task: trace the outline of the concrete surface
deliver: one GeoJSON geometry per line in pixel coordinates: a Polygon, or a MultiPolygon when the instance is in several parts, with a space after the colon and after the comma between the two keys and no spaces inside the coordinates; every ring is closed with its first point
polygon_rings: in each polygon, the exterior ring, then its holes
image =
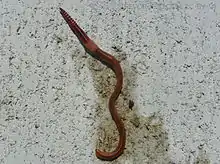
{"type": "Polygon", "coordinates": [[[44,164],[89,164],[113,163],[134,164],[190,164],[194,163],[203,164],[211,163],[216,164],[220,163],[220,102],[220,0],[178,0],[145,0],[140,1],[82,0],[51,1],[31,0],[0,0],[0,20],[1,25],[0,34],[0,97],[0,164],[44,164]],[[108,151],[114,149],[117,143],[117,132],[107,109],[107,100],[113,89],[115,82],[114,74],[107,68],[87,55],[82,47],[62,18],[59,12],[59,7],[64,8],[79,24],[97,44],[120,60],[124,73],[124,87],[117,104],[118,109],[127,129],[127,144],[123,155],[118,159],[112,162],[104,162],[97,159],[94,153],[95,148],[104,149],[108,151]],[[135,104],[132,110],[128,108],[128,100],[133,100],[135,104]]]}

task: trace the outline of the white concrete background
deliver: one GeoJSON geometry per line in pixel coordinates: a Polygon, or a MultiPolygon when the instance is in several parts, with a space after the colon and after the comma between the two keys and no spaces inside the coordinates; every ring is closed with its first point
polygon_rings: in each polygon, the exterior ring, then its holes
{"type": "Polygon", "coordinates": [[[220,163],[220,103],[220,0],[214,0],[165,0],[148,0],[136,1],[128,0],[117,1],[111,0],[56,0],[52,1],[30,0],[0,0],[0,43],[0,164],[44,164],[61,164],[108,163],[139,164],[145,163],[154,164],[174,164],[209,163],[216,164],[220,163]],[[126,127],[128,133],[126,149],[123,155],[118,159],[112,162],[102,162],[95,157],[94,150],[98,147],[112,150],[117,142],[117,132],[107,109],[107,100],[114,86],[114,75],[110,70],[93,59],[85,53],[83,48],[64,21],[59,12],[59,7],[63,7],[101,48],[117,57],[121,62],[125,77],[125,85],[117,105],[126,127]],[[128,99],[133,99],[135,105],[133,110],[128,109],[128,99]]]}

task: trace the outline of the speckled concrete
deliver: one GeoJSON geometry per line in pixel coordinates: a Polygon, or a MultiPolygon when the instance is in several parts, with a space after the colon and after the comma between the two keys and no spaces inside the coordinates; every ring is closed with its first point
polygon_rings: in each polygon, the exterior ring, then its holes
{"type": "Polygon", "coordinates": [[[126,164],[194,164],[220,164],[220,159],[220,38],[220,0],[186,0],[182,1],[168,0],[131,1],[91,0],[42,1],[30,0],[0,0],[0,104],[0,164],[7,164],[73,164],[99,164],[103,163],[126,164]],[[59,7],[64,8],[79,24],[97,44],[106,51],[113,54],[121,63],[124,73],[124,87],[117,103],[118,109],[127,129],[127,143],[123,156],[112,162],[104,162],[97,159],[93,151],[97,148],[108,150],[113,150],[117,143],[117,131],[107,109],[107,100],[114,87],[115,79],[112,71],[90,57],[85,51],[62,18],[59,12],[59,7]],[[132,109],[127,108],[129,100],[133,100],[135,105],[132,109]]]}

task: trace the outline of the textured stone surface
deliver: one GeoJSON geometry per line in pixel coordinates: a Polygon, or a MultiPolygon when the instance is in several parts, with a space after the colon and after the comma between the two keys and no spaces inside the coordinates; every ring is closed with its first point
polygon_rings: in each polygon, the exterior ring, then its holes
{"type": "Polygon", "coordinates": [[[95,157],[94,150],[98,147],[108,151],[114,149],[117,143],[117,131],[107,108],[107,99],[113,90],[115,82],[114,74],[107,68],[90,57],[84,50],[59,13],[59,7],[64,8],[100,47],[120,60],[124,73],[124,88],[118,101],[117,106],[127,129],[127,143],[125,152],[121,157],[112,163],[136,164],[140,163],[159,164],[183,164],[194,163],[205,164],[210,163],[217,164],[220,160],[220,123],[219,119],[220,111],[220,0],[187,0],[183,1],[171,0],[130,1],[92,0],[41,1],[29,0],[0,0],[0,132],[0,163],[7,164],[19,163],[48,164],[65,164],[110,163],[100,161],[95,157]],[[129,100],[134,101],[134,107],[129,109],[129,100]]]}

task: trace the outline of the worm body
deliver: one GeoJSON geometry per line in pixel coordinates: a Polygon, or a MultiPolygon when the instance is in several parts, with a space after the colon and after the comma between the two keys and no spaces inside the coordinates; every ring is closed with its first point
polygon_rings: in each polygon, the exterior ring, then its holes
{"type": "Polygon", "coordinates": [[[117,81],[116,84],[115,88],[109,99],[108,108],[109,106],[110,113],[117,127],[119,134],[119,142],[115,150],[111,152],[104,152],[97,149],[96,150],[96,157],[102,160],[106,160],[111,161],[119,157],[123,152],[125,147],[126,139],[126,133],[123,122],[121,120],[116,109],[115,104],[116,101],[121,91],[123,83],[123,76],[121,67],[119,62],[113,56],[102,50],[94,43],[78,25],[69,15],[66,11],[61,8],[60,7],[60,12],[63,17],[84,48],[86,52],[99,61],[111,69],[112,69],[116,76],[117,81]]]}

